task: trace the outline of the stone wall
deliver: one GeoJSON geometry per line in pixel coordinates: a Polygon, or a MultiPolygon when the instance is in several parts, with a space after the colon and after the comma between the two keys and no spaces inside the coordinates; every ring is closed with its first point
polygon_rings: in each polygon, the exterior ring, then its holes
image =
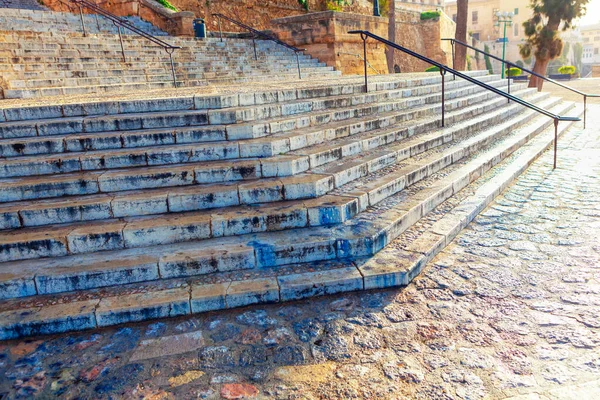
{"type": "MultiPolygon", "coordinates": [[[[271,28],[270,20],[323,11],[327,10],[325,0],[308,0],[309,6],[308,12],[299,4],[298,0],[170,0],[178,9],[192,11],[200,18],[205,18],[208,30],[218,31],[218,22],[211,14],[220,13],[259,30],[267,30],[271,28]]],[[[343,7],[343,11],[364,15],[372,15],[372,0],[353,0],[349,6],[343,7]]],[[[222,29],[229,32],[239,32],[243,30],[234,24],[222,21],[222,29]]]]}
{"type": "MultiPolygon", "coordinates": [[[[387,18],[328,11],[300,16],[277,19],[272,21],[272,30],[281,40],[300,48],[305,48],[308,54],[347,74],[364,74],[364,65],[362,60],[363,52],[363,42],[359,35],[350,34],[346,32],[353,30],[368,30],[377,35],[387,38],[388,24],[387,18]]],[[[387,73],[387,62],[385,56],[385,46],[371,39],[367,44],[367,58],[372,67],[368,69],[370,74],[381,73],[387,73]]]]}
{"type": "MultiPolygon", "coordinates": [[[[443,13],[440,18],[420,21],[420,12],[411,10],[397,8],[395,11],[396,17],[396,38],[395,42],[402,46],[428,57],[443,64],[451,65],[452,59],[451,46],[449,42],[442,42],[441,38],[454,37],[455,31],[455,23],[443,13]]],[[[406,54],[396,50],[394,52],[394,67],[398,66],[401,72],[421,72],[430,66],[430,65],[406,54]]]]}

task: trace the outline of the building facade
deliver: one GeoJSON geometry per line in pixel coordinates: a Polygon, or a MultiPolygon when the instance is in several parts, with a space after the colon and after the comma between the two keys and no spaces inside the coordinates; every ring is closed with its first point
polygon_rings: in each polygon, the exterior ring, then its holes
{"type": "Polygon", "coordinates": [[[582,26],[580,30],[583,46],[583,53],[582,62],[589,65],[600,64],[600,24],[594,24],[596,25],[582,26]]]}

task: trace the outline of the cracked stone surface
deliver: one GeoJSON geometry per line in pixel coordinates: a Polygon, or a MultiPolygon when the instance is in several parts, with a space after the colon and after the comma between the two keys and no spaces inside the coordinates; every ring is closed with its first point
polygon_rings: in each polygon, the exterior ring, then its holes
{"type": "Polygon", "coordinates": [[[600,130],[593,128],[586,131],[571,131],[561,141],[558,170],[551,170],[552,154],[547,152],[428,265],[407,288],[346,294],[137,324],[87,332],[0,343],[0,398],[129,399],[225,398],[326,399],[498,399],[531,400],[600,399],[600,130]]]}

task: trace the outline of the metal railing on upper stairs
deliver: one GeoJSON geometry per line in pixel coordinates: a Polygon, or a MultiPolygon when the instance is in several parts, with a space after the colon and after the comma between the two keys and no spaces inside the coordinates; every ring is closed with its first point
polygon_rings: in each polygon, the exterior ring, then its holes
{"type": "Polygon", "coordinates": [[[509,67],[515,67],[545,81],[546,81],[583,96],[584,108],[584,130],[586,126],[587,102],[587,97],[595,98],[599,98],[600,94],[589,94],[576,89],[540,74],[534,72],[523,67],[482,50],[463,42],[453,38],[445,38],[441,40],[451,41],[452,50],[452,66],[454,69],[455,61],[455,43],[480,53],[481,53],[502,63],[502,69],[505,69],[504,65],[508,65],[509,67]]]}
{"type": "Polygon", "coordinates": [[[286,43],[273,36],[267,34],[261,31],[255,29],[241,22],[219,13],[216,13],[211,15],[218,18],[218,24],[219,28],[220,40],[223,41],[223,33],[221,25],[221,19],[224,19],[252,33],[252,37],[253,43],[255,60],[258,60],[257,52],[256,47],[256,37],[258,36],[264,39],[272,41],[295,52],[296,59],[297,63],[297,67],[299,79],[303,79],[302,78],[300,63],[299,58],[299,54],[306,50],[304,49],[300,49],[286,43]]]}
{"type": "Polygon", "coordinates": [[[360,34],[363,41],[364,59],[364,70],[365,92],[368,92],[367,48],[366,47],[367,39],[371,38],[380,42],[390,47],[401,51],[407,54],[439,68],[442,80],[442,113],[441,126],[444,127],[445,111],[445,74],[448,72],[455,76],[465,80],[517,103],[546,116],[551,117],[554,121],[554,168],[556,168],[557,156],[558,121],[580,121],[581,119],[577,117],[560,116],[526,101],[480,81],[470,76],[460,72],[420,54],[399,45],[386,39],[364,30],[354,30],[347,33],[352,34],[360,34]]]}
{"type": "Polygon", "coordinates": [[[137,35],[142,37],[163,48],[169,56],[173,85],[177,87],[176,75],[173,58],[173,52],[181,47],[172,45],[148,33],[137,27],[128,21],[117,16],[91,2],[84,0],[66,0],[68,1],[58,0],[72,11],[73,9],[69,3],[73,4],[78,8],[83,32],[84,36],[87,36],[87,32],[83,10],[85,8],[93,12],[96,19],[96,23],[99,29],[98,15],[102,16],[110,21],[117,27],[118,31],[122,56],[125,63],[127,61],[122,36],[122,28],[130,30],[137,35]]]}

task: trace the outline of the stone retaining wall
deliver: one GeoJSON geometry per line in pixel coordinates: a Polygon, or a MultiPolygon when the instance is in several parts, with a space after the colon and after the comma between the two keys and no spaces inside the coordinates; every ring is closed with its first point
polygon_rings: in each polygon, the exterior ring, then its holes
{"type": "MultiPolygon", "coordinates": [[[[272,21],[273,32],[283,41],[300,48],[305,48],[308,54],[339,70],[344,74],[363,74],[364,70],[363,58],[363,42],[359,35],[347,34],[352,30],[368,30],[379,36],[387,37],[388,25],[387,18],[328,11],[300,16],[277,19],[272,21]]],[[[387,62],[385,56],[385,46],[371,39],[367,44],[367,59],[373,68],[369,68],[369,73],[387,73],[387,62]]]]}
{"type": "MultiPolygon", "coordinates": [[[[441,42],[442,38],[454,37],[455,31],[455,23],[447,16],[443,13],[439,18],[422,21],[420,19],[421,12],[404,9],[396,9],[396,38],[395,42],[409,49],[426,56],[442,64],[451,65],[452,61],[452,54],[450,42],[441,42]]],[[[430,65],[399,51],[394,51],[394,66],[400,67],[400,72],[421,72],[430,66],[430,65]]]]}

